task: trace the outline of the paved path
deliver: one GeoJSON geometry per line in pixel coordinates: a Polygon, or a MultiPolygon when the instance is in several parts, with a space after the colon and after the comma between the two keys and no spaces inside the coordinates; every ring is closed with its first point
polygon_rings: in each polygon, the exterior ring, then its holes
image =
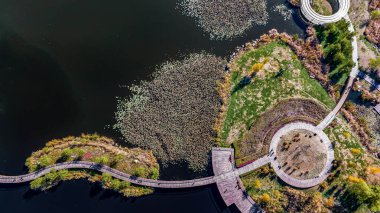
{"type": "Polygon", "coordinates": [[[329,16],[325,16],[317,13],[318,12],[315,12],[311,5],[311,0],[301,0],[301,11],[305,18],[309,21],[314,24],[319,25],[337,22],[347,15],[349,10],[350,5],[350,1],[348,0],[339,0],[339,10],[335,13],[329,16]]]}

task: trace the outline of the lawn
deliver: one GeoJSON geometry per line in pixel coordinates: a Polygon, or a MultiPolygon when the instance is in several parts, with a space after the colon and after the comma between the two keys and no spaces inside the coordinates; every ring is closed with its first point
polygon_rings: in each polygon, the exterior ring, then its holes
{"type": "Polygon", "coordinates": [[[335,104],[318,81],[310,77],[308,73],[296,56],[286,45],[278,42],[273,42],[257,49],[248,51],[234,61],[231,72],[232,84],[232,90],[226,115],[219,136],[222,145],[227,146],[237,141],[250,127],[259,117],[263,113],[282,100],[290,98],[304,98],[316,100],[329,109],[333,108],[335,104]],[[239,84],[249,72],[250,68],[256,63],[265,63],[262,70],[258,71],[255,77],[253,77],[250,83],[239,87],[239,84]]]}

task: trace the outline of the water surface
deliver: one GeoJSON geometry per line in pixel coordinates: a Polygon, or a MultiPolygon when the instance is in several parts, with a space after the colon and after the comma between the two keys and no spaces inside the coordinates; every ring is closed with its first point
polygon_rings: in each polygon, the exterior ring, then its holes
{"type": "MultiPolygon", "coordinates": [[[[31,152],[40,148],[49,140],[62,137],[96,132],[114,139],[123,144],[120,134],[109,128],[115,123],[116,97],[128,96],[129,92],[124,86],[148,79],[158,64],[170,59],[179,59],[189,53],[204,50],[226,58],[237,46],[254,39],[273,28],[291,33],[303,34],[303,25],[295,12],[294,19],[285,22],[277,12],[270,12],[272,7],[285,2],[272,0],[268,1],[268,11],[270,16],[269,25],[255,27],[248,31],[245,36],[229,41],[210,41],[208,35],[205,35],[192,18],[183,16],[176,6],[176,0],[159,1],[155,0],[33,0],[0,0],[0,174],[16,174],[25,173],[24,162],[31,152]]],[[[228,211],[215,191],[215,187],[207,187],[188,190],[170,191],[159,191],[153,195],[135,199],[124,199],[103,191],[99,192],[99,188],[84,181],[75,181],[62,184],[52,192],[36,194],[29,191],[27,185],[15,187],[3,187],[0,191],[0,212],[88,212],[122,211],[133,212],[217,212],[228,211]]],[[[162,177],[184,179],[193,177],[185,168],[173,167],[163,171],[162,177]]]]}

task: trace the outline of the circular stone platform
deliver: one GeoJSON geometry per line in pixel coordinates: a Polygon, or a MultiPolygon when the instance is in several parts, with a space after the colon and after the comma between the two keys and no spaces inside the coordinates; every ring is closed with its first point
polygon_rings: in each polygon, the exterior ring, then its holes
{"type": "Polygon", "coordinates": [[[292,123],[286,125],[276,132],[271,142],[269,155],[271,159],[271,164],[278,176],[285,182],[295,187],[302,188],[308,188],[320,184],[329,174],[334,158],[334,151],[330,140],[324,132],[311,124],[300,122],[292,123]]]}

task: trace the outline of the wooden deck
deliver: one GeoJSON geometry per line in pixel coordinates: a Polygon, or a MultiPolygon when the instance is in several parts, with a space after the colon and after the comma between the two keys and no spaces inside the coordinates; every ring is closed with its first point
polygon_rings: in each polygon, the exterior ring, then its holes
{"type": "MultiPolygon", "coordinates": [[[[234,157],[234,149],[216,148],[212,149],[212,161],[214,174],[219,176],[217,177],[216,182],[220,194],[224,201],[227,206],[235,205],[242,213],[248,213],[263,212],[259,205],[252,200],[246,192],[242,183],[239,176],[240,172],[235,168],[234,157]]],[[[246,165],[244,171],[253,168],[257,169],[257,167],[246,165]]]]}
{"type": "MultiPolygon", "coordinates": [[[[220,193],[227,206],[234,205],[243,213],[262,212],[261,208],[247,195],[238,175],[258,168],[255,162],[244,167],[236,169],[234,165],[234,149],[218,148],[213,148],[212,153],[212,161],[214,176],[191,180],[171,181],[147,179],[134,176],[127,174],[106,166],[97,164],[93,162],[81,161],[65,162],[52,165],[28,174],[16,176],[6,176],[0,175],[0,183],[7,184],[13,184],[29,182],[45,175],[54,170],[77,169],[88,169],[110,174],[113,177],[121,180],[130,182],[137,185],[159,188],[188,188],[208,185],[216,183],[220,193]]],[[[265,160],[257,160],[261,164],[269,161],[265,160]]]]}

